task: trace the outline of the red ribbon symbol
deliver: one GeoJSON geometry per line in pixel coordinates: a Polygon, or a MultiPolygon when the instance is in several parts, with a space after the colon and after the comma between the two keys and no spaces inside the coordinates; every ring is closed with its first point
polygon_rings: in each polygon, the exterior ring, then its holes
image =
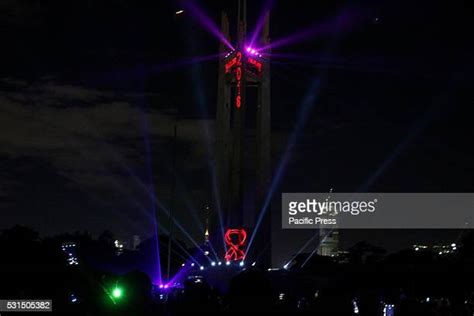
{"type": "Polygon", "coordinates": [[[245,253],[243,249],[242,249],[245,243],[247,236],[247,232],[243,229],[228,229],[225,235],[225,241],[228,246],[228,250],[225,254],[225,260],[228,261],[235,260],[233,261],[241,260],[245,258],[245,253]],[[231,237],[236,236],[234,239],[231,237]]]}

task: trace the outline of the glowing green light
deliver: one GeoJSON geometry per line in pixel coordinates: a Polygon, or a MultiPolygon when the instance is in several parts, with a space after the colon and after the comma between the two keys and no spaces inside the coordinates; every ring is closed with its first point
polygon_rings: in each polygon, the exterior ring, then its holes
{"type": "Polygon", "coordinates": [[[112,291],[112,296],[117,299],[122,297],[123,293],[122,289],[117,287],[112,291]]]}

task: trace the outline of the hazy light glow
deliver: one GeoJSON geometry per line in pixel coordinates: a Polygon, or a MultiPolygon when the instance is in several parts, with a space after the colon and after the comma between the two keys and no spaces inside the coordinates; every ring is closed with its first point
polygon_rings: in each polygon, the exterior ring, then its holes
{"type": "Polygon", "coordinates": [[[232,50],[234,49],[225,36],[221,32],[219,28],[205,12],[198,6],[197,6],[195,2],[191,0],[186,1],[181,1],[182,4],[191,12],[190,16],[193,18],[210,33],[220,40],[225,45],[232,50]]]}
{"type": "Polygon", "coordinates": [[[291,134],[287,145],[281,159],[280,160],[268,192],[261,210],[258,216],[257,222],[251,236],[247,248],[246,255],[252,245],[253,241],[264,218],[274,193],[275,193],[285,170],[293,147],[301,131],[305,125],[307,119],[319,92],[320,80],[319,78],[315,78],[312,82],[302,102],[295,130],[291,134]]]}
{"type": "Polygon", "coordinates": [[[115,288],[114,288],[112,292],[112,296],[117,299],[122,297],[123,295],[123,290],[121,288],[117,287],[115,288]]]}
{"type": "Polygon", "coordinates": [[[274,0],[266,0],[265,4],[264,4],[260,15],[257,21],[257,23],[253,32],[251,36],[250,45],[254,45],[262,29],[265,22],[265,19],[271,8],[274,0]]]}

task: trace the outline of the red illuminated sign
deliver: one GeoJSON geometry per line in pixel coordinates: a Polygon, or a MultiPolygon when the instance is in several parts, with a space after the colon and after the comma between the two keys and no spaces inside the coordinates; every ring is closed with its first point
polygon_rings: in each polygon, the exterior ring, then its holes
{"type": "Polygon", "coordinates": [[[236,85],[236,100],[235,105],[236,103],[236,107],[238,110],[241,106],[241,89],[242,69],[242,53],[238,52],[236,56],[237,58],[237,66],[235,71],[236,85]]]}
{"type": "Polygon", "coordinates": [[[243,229],[228,229],[225,235],[225,241],[228,247],[228,249],[225,255],[225,261],[234,261],[243,260],[245,257],[244,247],[246,242],[247,236],[247,232],[243,229]]]}
{"type": "Polygon", "coordinates": [[[230,61],[225,64],[225,73],[229,73],[234,67],[234,74],[236,82],[236,92],[235,105],[238,110],[241,106],[241,101],[242,83],[241,85],[243,72],[242,61],[242,54],[241,52],[237,52],[235,56],[230,61]]]}
{"type": "Polygon", "coordinates": [[[263,67],[262,63],[254,59],[249,57],[248,60],[247,60],[250,65],[254,66],[258,73],[261,73],[262,71],[262,67],[263,67]]]}
{"type": "Polygon", "coordinates": [[[237,64],[237,57],[233,57],[230,61],[225,64],[225,73],[229,73],[230,69],[231,70],[233,66],[237,64]]]}
{"type": "Polygon", "coordinates": [[[245,62],[245,66],[246,70],[256,76],[261,75],[263,66],[262,62],[250,57],[246,57],[246,59],[242,60],[243,57],[242,52],[237,52],[234,57],[225,64],[225,73],[230,73],[232,72],[235,79],[236,84],[236,88],[235,105],[238,110],[242,104],[242,78],[244,70],[243,62],[245,62]]]}

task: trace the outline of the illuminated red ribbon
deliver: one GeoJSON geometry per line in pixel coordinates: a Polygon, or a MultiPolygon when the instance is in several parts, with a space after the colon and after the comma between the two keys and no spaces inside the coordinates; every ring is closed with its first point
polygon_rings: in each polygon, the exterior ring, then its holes
{"type": "Polygon", "coordinates": [[[228,250],[225,254],[225,260],[228,261],[235,260],[233,261],[241,260],[245,258],[245,253],[243,249],[242,249],[245,243],[247,236],[247,232],[243,229],[228,229],[225,235],[225,241],[228,246],[228,250]],[[233,241],[232,236],[236,236],[236,242],[233,241]]]}

